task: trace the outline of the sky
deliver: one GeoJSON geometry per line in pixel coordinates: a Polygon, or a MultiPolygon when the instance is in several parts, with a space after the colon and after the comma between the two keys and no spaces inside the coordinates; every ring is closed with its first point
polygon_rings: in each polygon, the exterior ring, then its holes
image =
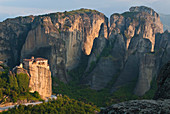
{"type": "Polygon", "coordinates": [[[128,11],[131,6],[147,6],[153,8],[156,12],[166,14],[170,14],[170,0],[0,0],[0,22],[6,19],[7,18],[11,18],[19,16],[35,15],[39,15],[49,13],[57,12],[61,12],[73,10],[83,8],[95,9],[103,13],[108,17],[110,17],[111,14],[116,13],[122,13],[126,11],[128,11]]]}

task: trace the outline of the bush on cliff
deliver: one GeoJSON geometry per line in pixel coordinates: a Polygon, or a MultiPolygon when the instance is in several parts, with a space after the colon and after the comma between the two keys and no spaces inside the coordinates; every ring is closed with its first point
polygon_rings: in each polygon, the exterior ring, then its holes
{"type": "Polygon", "coordinates": [[[16,75],[19,89],[20,89],[21,93],[28,92],[29,92],[29,78],[27,74],[19,73],[21,74],[18,74],[16,75]]]}

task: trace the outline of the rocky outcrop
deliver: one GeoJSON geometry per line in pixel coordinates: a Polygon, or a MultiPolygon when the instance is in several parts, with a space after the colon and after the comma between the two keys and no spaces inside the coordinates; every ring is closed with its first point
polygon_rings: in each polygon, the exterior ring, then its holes
{"type": "Polygon", "coordinates": [[[153,16],[158,17],[158,14],[151,8],[144,6],[139,6],[141,7],[137,6],[134,6],[136,7],[132,7],[128,10],[130,10],[130,12],[144,12],[148,13],[153,16]]]}
{"type": "Polygon", "coordinates": [[[30,78],[30,76],[27,70],[23,68],[23,65],[21,63],[20,66],[17,66],[13,68],[11,74],[12,72],[16,74],[22,74],[20,73],[24,74],[28,74],[26,75],[29,76],[30,78]]]}
{"type": "Polygon", "coordinates": [[[31,90],[30,91],[30,92],[34,92],[37,91],[40,95],[42,99],[46,99],[51,97],[52,91],[52,85],[51,72],[48,64],[48,60],[43,58],[36,58],[32,57],[31,59],[24,59],[22,63],[18,66],[17,66],[12,69],[12,73],[11,71],[9,72],[10,74],[16,76],[14,75],[21,74],[27,74],[28,77],[29,75],[29,86],[31,90]]]}
{"type": "Polygon", "coordinates": [[[170,45],[170,33],[167,31],[166,31],[162,34],[158,34],[156,37],[156,39],[155,52],[157,59],[157,63],[158,65],[156,66],[159,66],[159,71],[160,69],[163,65],[165,65],[169,60],[170,62],[170,51],[169,53],[170,45]]]}
{"type": "Polygon", "coordinates": [[[18,17],[14,19],[8,19],[3,22],[0,23],[0,60],[7,64],[11,67],[13,67],[19,64],[20,58],[21,49],[25,41],[27,34],[30,29],[30,24],[34,19],[34,17],[32,16],[29,16],[25,17],[18,17]]]}
{"type": "MultiPolygon", "coordinates": [[[[119,35],[112,36],[112,38],[110,38],[106,46],[106,43],[105,45],[105,49],[103,49],[103,51],[98,54],[97,60],[93,60],[95,61],[91,62],[91,66],[92,68],[90,68],[91,72],[86,76],[84,78],[82,82],[88,85],[90,85],[91,88],[96,90],[100,90],[106,87],[108,83],[109,82],[114,78],[116,78],[120,71],[123,66],[123,60],[124,56],[121,56],[125,54],[125,48],[123,36],[118,34],[119,35]],[[92,66],[93,64],[93,67],[92,66]]],[[[93,51],[92,54],[97,52],[98,51],[93,51]]],[[[101,44],[100,43],[99,40],[97,43],[101,44]]],[[[93,55],[90,56],[90,57],[91,58],[93,55]]],[[[97,39],[98,40],[101,38],[97,39]]],[[[97,47],[96,49],[98,49],[97,47]]]]}
{"type": "Polygon", "coordinates": [[[23,69],[21,64],[20,68],[27,71],[30,77],[29,86],[31,88],[30,92],[32,92],[37,91],[43,99],[45,99],[51,97],[52,91],[52,85],[51,72],[48,64],[48,60],[43,58],[37,58],[35,60],[33,56],[31,59],[24,59],[23,62],[23,69]]]}
{"type": "Polygon", "coordinates": [[[118,77],[116,82],[114,83],[111,91],[113,92],[122,87],[123,86],[128,86],[129,84],[134,85],[134,94],[141,96],[145,94],[150,88],[150,85],[152,80],[157,74],[157,58],[155,54],[153,53],[156,41],[154,36],[158,33],[162,33],[163,31],[163,26],[160,20],[160,18],[158,14],[152,9],[144,6],[138,7],[139,6],[135,7],[131,7],[129,12],[127,12],[120,14],[113,14],[111,17],[111,21],[110,34],[112,33],[116,33],[123,34],[127,51],[126,51],[123,68],[120,72],[120,74],[118,77]]]}
{"type": "Polygon", "coordinates": [[[156,59],[154,54],[150,53],[145,53],[147,54],[142,55],[140,59],[139,66],[139,72],[137,82],[134,90],[134,94],[140,96],[144,95],[149,89],[150,91],[151,83],[156,75],[157,75],[156,64],[156,59]]]}
{"type": "MultiPolygon", "coordinates": [[[[142,77],[142,76],[145,77],[146,75],[143,75],[141,71],[142,69],[141,70],[142,65],[149,64],[145,62],[145,63],[141,60],[143,57],[145,53],[149,53],[151,48],[151,42],[147,39],[145,39],[141,37],[134,37],[134,39],[133,37],[129,46],[129,49],[126,56],[127,56],[127,59],[125,65],[124,63],[124,67],[121,72],[117,79],[112,88],[112,92],[113,92],[118,89],[122,87],[122,86],[126,86],[130,84],[134,83],[134,86],[135,85],[137,81],[139,76],[142,77]]],[[[139,83],[137,83],[137,85],[139,84],[141,80],[139,78],[139,83]]],[[[145,73],[147,74],[147,72],[143,72],[145,73]]],[[[142,90],[139,92],[143,92],[142,90]]],[[[150,76],[149,73],[148,76],[150,76]]],[[[145,86],[147,86],[146,84],[145,86]]],[[[141,87],[140,85],[139,87],[141,87]]],[[[149,87],[148,89],[150,89],[149,87]]],[[[151,78],[152,80],[152,77],[151,78]]],[[[137,87],[138,89],[138,86],[137,87]]],[[[145,91],[146,93],[146,90],[145,91]]]]}
{"type": "Polygon", "coordinates": [[[147,7],[142,6],[140,7],[132,7],[130,8],[130,12],[126,12],[122,14],[115,14],[111,15],[110,20],[111,27],[111,31],[124,34],[124,35],[126,38],[126,46],[128,50],[129,44],[130,42],[132,37],[136,35],[139,35],[150,40],[152,44],[152,51],[154,51],[155,38],[155,34],[158,33],[163,33],[163,26],[160,20],[160,18],[158,14],[152,9],[147,7]]]}
{"type": "Polygon", "coordinates": [[[91,69],[89,69],[92,63],[96,63],[99,58],[99,57],[101,54],[103,50],[106,46],[107,44],[108,46],[108,39],[107,41],[108,32],[108,28],[104,23],[103,25],[102,23],[101,28],[99,32],[99,37],[94,39],[93,47],[88,61],[88,65],[86,69],[86,72],[89,72],[87,71],[91,69]]]}
{"type": "Polygon", "coordinates": [[[156,100],[158,101],[152,100],[134,100],[121,103],[117,104],[113,104],[113,105],[107,108],[102,110],[100,113],[101,114],[119,114],[128,113],[139,114],[141,113],[154,114],[152,113],[157,114],[162,114],[162,113],[166,114],[170,113],[170,100],[168,99],[164,99],[166,100],[156,100]]]}

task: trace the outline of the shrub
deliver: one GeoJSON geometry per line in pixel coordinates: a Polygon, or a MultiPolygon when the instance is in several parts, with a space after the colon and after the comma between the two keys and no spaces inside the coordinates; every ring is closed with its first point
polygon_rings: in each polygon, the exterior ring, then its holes
{"type": "Polygon", "coordinates": [[[20,90],[22,92],[20,93],[29,92],[29,76],[27,74],[21,73],[19,74],[17,74],[16,78],[17,76],[18,86],[20,90]]]}

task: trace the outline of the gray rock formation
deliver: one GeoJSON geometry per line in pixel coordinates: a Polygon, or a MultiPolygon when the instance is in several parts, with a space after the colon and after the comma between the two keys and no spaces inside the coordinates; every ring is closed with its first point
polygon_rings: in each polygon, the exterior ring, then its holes
{"type": "MultiPolygon", "coordinates": [[[[102,38],[97,39],[94,45],[93,50],[89,58],[88,69],[87,67],[86,72],[90,69],[89,74],[83,77],[82,83],[84,83],[91,86],[92,89],[100,90],[106,87],[109,82],[113,83],[112,87],[111,92],[113,92],[124,86],[134,85],[134,94],[141,96],[145,94],[150,88],[151,80],[155,77],[157,73],[158,67],[154,66],[159,66],[158,57],[150,51],[154,51],[154,46],[156,49],[155,42],[155,34],[163,32],[163,26],[160,20],[159,16],[153,9],[142,6],[140,7],[131,7],[130,12],[126,12],[122,14],[115,14],[111,15],[110,20],[110,24],[108,40],[108,45],[105,44],[105,40],[102,40],[102,38]],[[94,63],[92,69],[89,68],[92,62],[94,63]],[[111,82],[111,80],[114,81],[115,82],[111,82]]],[[[157,43],[160,41],[156,42],[157,43]]]]}
{"type": "Polygon", "coordinates": [[[101,28],[99,32],[99,37],[94,39],[94,42],[92,50],[88,61],[88,65],[86,69],[86,71],[87,73],[89,69],[90,71],[89,67],[90,68],[92,62],[95,63],[96,63],[99,58],[99,57],[101,54],[103,50],[106,46],[107,44],[108,46],[108,39],[107,41],[108,33],[108,26],[104,24],[103,25],[102,23],[101,28]]]}
{"type": "Polygon", "coordinates": [[[28,34],[24,45],[23,46],[21,53],[21,59],[24,58],[28,57],[31,55],[40,56],[45,57],[49,59],[50,66],[52,73],[52,75],[58,77],[61,81],[66,82],[68,82],[69,78],[66,72],[66,70],[70,70],[76,67],[79,63],[81,59],[81,55],[83,50],[85,54],[89,55],[91,51],[93,43],[93,40],[97,37],[98,37],[101,25],[103,24],[107,25],[107,19],[103,14],[96,11],[85,9],[80,9],[80,10],[68,12],[52,14],[39,17],[35,17],[31,30],[28,34]],[[47,53],[45,55],[43,51],[45,47],[47,53]],[[43,53],[38,53],[41,52],[43,53]]]}
{"type": "Polygon", "coordinates": [[[8,19],[3,22],[0,23],[0,60],[7,64],[11,67],[13,67],[19,64],[20,59],[21,49],[26,39],[26,37],[30,29],[30,24],[34,19],[34,17],[32,16],[29,16],[25,17],[18,17],[14,19],[8,19]]]}
{"type": "Polygon", "coordinates": [[[107,108],[102,110],[100,113],[101,114],[122,114],[126,113],[131,114],[141,114],[145,113],[150,114],[166,114],[170,113],[170,99],[167,99],[163,100],[156,100],[158,101],[152,100],[134,100],[121,103],[117,104],[113,104],[113,105],[107,108]]]}
{"type": "MultiPolygon", "coordinates": [[[[102,53],[99,54],[101,55],[98,55],[97,61],[93,61],[95,62],[95,66],[94,69],[89,69],[92,70],[91,73],[90,73],[85,77],[84,78],[82,82],[88,84],[86,85],[90,85],[92,89],[98,90],[102,89],[106,87],[108,83],[109,82],[114,78],[116,78],[119,72],[123,66],[123,60],[124,56],[121,56],[125,54],[125,48],[123,36],[118,34],[118,35],[111,36],[113,37],[109,39],[110,44],[107,44],[107,46],[105,46],[105,48],[102,53]]],[[[101,42],[96,42],[99,43],[101,42]]],[[[92,53],[94,53],[93,51],[92,53]]],[[[90,57],[91,59],[91,56],[90,57]]]]}
{"type": "Polygon", "coordinates": [[[132,7],[128,10],[130,10],[130,12],[145,12],[150,14],[150,15],[158,17],[159,15],[151,8],[144,6],[139,6],[141,7],[137,6],[134,6],[136,7],[132,7]]]}
{"type": "Polygon", "coordinates": [[[111,15],[110,22],[111,25],[110,30],[110,34],[115,33],[123,34],[127,51],[126,50],[126,54],[122,55],[125,56],[123,67],[123,69],[121,70],[116,82],[114,83],[111,91],[113,92],[123,86],[126,86],[130,84],[137,85],[135,86],[134,87],[134,94],[139,95],[139,96],[144,95],[146,91],[150,90],[150,84],[154,76],[156,76],[156,67],[155,69],[156,62],[156,58],[154,54],[150,51],[154,51],[155,43],[155,37],[156,33],[162,33],[163,31],[163,26],[161,22],[160,23],[160,18],[159,16],[153,9],[142,6],[140,7],[133,7],[129,8],[130,12],[126,12],[122,14],[115,14],[111,15]]]}
{"type": "Polygon", "coordinates": [[[153,80],[157,73],[156,70],[157,72],[156,68],[156,64],[155,61],[156,63],[155,55],[151,53],[146,53],[140,57],[139,68],[138,78],[137,81],[136,86],[134,92],[135,95],[141,96],[143,95],[150,89],[151,85],[151,81],[153,80]]]}
{"type": "MultiPolygon", "coordinates": [[[[16,66],[25,58],[29,58],[32,56],[39,57],[48,58],[50,66],[52,72],[52,76],[59,78],[62,82],[68,82],[69,78],[66,71],[74,68],[80,63],[82,51],[87,55],[90,55],[94,39],[99,36],[99,32],[102,24],[104,24],[108,29],[108,22],[107,17],[103,14],[95,10],[83,9],[79,10],[71,11],[72,12],[55,13],[46,15],[38,16],[19,17],[14,19],[9,19],[1,23],[0,24],[0,33],[1,45],[0,49],[1,53],[0,55],[1,59],[0,60],[6,61],[10,67],[16,66]]],[[[107,34],[105,36],[107,39],[107,34]]]]}
{"type": "Polygon", "coordinates": [[[156,55],[158,60],[157,61],[159,67],[160,65],[160,68],[164,65],[169,61],[170,61],[170,51],[169,53],[170,45],[170,33],[167,31],[166,31],[162,34],[158,34],[156,37],[155,53],[156,55]]]}
{"type": "Polygon", "coordinates": [[[158,33],[163,33],[163,26],[160,20],[160,18],[158,14],[153,10],[152,9],[147,7],[142,6],[140,7],[132,7],[130,8],[130,12],[126,12],[122,14],[115,14],[111,15],[110,20],[111,27],[111,31],[124,34],[126,38],[126,47],[128,48],[132,37],[136,35],[139,35],[150,40],[152,44],[152,51],[154,51],[155,38],[155,34],[158,33]]]}

